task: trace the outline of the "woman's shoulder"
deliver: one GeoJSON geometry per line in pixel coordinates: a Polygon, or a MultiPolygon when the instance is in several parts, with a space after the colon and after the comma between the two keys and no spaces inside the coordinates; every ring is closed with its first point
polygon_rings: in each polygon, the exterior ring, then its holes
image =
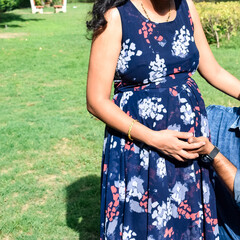
{"type": "Polygon", "coordinates": [[[194,3],[193,0],[184,0],[182,1],[186,1],[187,4],[190,12],[194,22],[194,18],[198,17],[196,16],[197,14],[196,8],[194,3]]]}
{"type": "Polygon", "coordinates": [[[104,13],[104,17],[107,22],[107,23],[104,28],[98,36],[102,35],[101,36],[105,39],[108,39],[108,41],[117,39],[121,40],[122,35],[121,18],[118,9],[115,7],[112,8],[108,10],[104,13]]]}
{"type": "Polygon", "coordinates": [[[112,8],[111,8],[105,12],[107,13],[104,14],[104,16],[108,23],[109,22],[115,22],[115,23],[120,21],[120,14],[118,9],[116,8],[118,7],[114,7],[112,8]]]}
{"type": "Polygon", "coordinates": [[[121,19],[120,14],[117,8],[118,7],[114,7],[106,11],[105,15],[104,13],[104,18],[106,19],[107,23],[106,29],[107,28],[114,31],[114,32],[116,35],[118,31],[120,35],[121,33],[121,19]]]}

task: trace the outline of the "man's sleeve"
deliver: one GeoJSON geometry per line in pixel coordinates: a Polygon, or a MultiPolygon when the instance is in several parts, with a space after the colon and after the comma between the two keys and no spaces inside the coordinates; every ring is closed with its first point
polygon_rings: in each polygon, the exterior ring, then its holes
{"type": "Polygon", "coordinates": [[[236,203],[240,209],[240,169],[238,169],[238,170],[235,177],[234,184],[234,195],[236,203]]]}

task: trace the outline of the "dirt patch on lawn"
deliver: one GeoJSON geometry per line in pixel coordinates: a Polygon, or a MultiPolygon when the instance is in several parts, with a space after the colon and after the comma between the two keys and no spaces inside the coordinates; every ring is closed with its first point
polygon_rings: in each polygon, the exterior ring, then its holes
{"type": "Polygon", "coordinates": [[[2,39],[15,38],[30,35],[26,33],[0,33],[0,39],[2,39]]]}
{"type": "Polygon", "coordinates": [[[55,181],[57,177],[56,175],[44,175],[46,176],[39,177],[38,180],[39,183],[50,185],[55,185],[55,181]]]}

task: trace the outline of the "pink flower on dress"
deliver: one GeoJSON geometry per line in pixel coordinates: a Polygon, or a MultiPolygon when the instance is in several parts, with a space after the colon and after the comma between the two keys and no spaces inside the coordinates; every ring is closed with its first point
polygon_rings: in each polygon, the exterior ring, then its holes
{"type": "Polygon", "coordinates": [[[156,26],[155,24],[144,22],[142,22],[142,26],[141,30],[140,28],[138,32],[141,36],[143,33],[143,36],[146,40],[147,43],[150,44],[150,41],[148,37],[150,35],[153,33],[153,28],[157,27],[156,26]]]}

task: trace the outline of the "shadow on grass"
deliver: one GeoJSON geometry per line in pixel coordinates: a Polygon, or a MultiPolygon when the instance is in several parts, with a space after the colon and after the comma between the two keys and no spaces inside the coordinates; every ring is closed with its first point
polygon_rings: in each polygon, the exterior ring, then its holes
{"type": "Polygon", "coordinates": [[[9,24],[13,21],[25,22],[30,21],[36,21],[45,20],[43,19],[39,19],[33,18],[29,19],[31,18],[24,19],[21,15],[12,13],[0,13],[0,28],[5,28],[5,25],[7,25],[7,27],[11,27],[15,28],[17,27],[21,27],[20,25],[14,24],[9,24]]]}
{"type": "Polygon", "coordinates": [[[93,175],[89,175],[81,178],[77,181],[73,183],[66,188],[66,202],[67,206],[66,218],[67,226],[71,228],[75,231],[79,233],[79,239],[84,240],[92,240],[99,239],[100,233],[99,235],[100,223],[100,177],[93,175]]]}

